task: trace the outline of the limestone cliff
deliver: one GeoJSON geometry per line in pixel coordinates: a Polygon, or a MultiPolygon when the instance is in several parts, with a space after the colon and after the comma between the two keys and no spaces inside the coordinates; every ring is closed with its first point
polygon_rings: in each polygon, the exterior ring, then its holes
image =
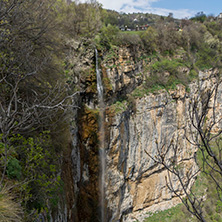
{"type": "MultiPolygon", "coordinates": [[[[136,114],[128,110],[112,117],[113,121],[109,128],[110,132],[110,141],[107,148],[107,192],[108,206],[113,213],[111,221],[130,221],[130,218],[135,219],[134,217],[143,213],[143,211],[152,211],[166,209],[180,202],[167,188],[165,179],[167,172],[161,165],[157,165],[146,153],[146,152],[153,156],[158,155],[157,148],[163,145],[163,149],[169,145],[173,138],[178,138],[179,150],[178,163],[182,159],[187,159],[184,162],[184,171],[190,173],[195,170],[196,166],[193,156],[195,150],[184,137],[184,128],[188,120],[187,116],[189,100],[186,94],[185,87],[179,84],[176,90],[170,93],[163,91],[156,95],[152,94],[146,96],[140,99],[136,99],[136,114]]],[[[174,154],[172,149],[168,154],[167,158],[170,159],[174,154]]],[[[174,181],[176,186],[180,186],[178,181],[174,181]]]]}
{"type": "MultiPolygon", "coordinates": [[[[199,74],[200,82],[194,81],[189,86],[190,90],[189,94],[183,85],[179,84],[174,90],[163,90],[156,93],[151,93],[139,98],[132,98],[128,95],[144,81],[145,72],[142,60],[137,60],[142,54],[138,51],[126,47],[114,50],[114,55],[108,57],[100,52],[101,64],[100,62],[105,90],[106,109],[105,114],[105,138],[106,160],[106,197],[107,213],[109,221],[135,221],[135,219],[142,220],[147,212],[166,209],[180,203],[179,199],[167,188],[165,179],[168,173],[163,166],[155,163],[149,156],[150,155],[154,157],[158,155],[158,149],[165,150],[170,143],[177,143],[178,148],[177,161],[180,164],[183,175],[191,174],[197,170],[197,166],[195,160],[195,155],[196,149],[186,139],[184,130],[189,122],[189,98],[196,95],[198,88],[209,88],[214,80],[208,77],[214,75],[213,71],[199,74]],[[123,105],[121,109],[116,111],[112,104],[119,100],[127,98],[131,98],[131,101],[123,105]]],[[[78,141],[73,158],[74,171],[78,173],[78,178],[74,177],[78,199],[76,207],[78,214],[76,221],[99,221],[99,216],[97,213],[99,208],[98,185],[99,166],[98,161],[98,140],[99,136],[98,131],[98,110],[97,106],[95,68],[93,65],[93,48],[90,52],[91,57],[91,61],[84,70],[90,70],[84,79],[79,79],[85,91],[82,95],[82,104],[78,116],[78,141]],[[79,164],[74,163],[79,160],[79,164]]],[[[172,179],[175,189],[181,190],[180,184],[176,177],[172,175],[172,179]]],[[[166,159],[170,161],[174,154],[174,150],[169,150],[166,159]]],[[[220,108],[217,113],[221,113],[220,108]]]]}
{"type": "MultiPolygon", "coordinates": [[[[215,75],[217,71],[212,70],[199,73],[199,82],[195,81],[190,84],[190,92],[188,93],[183,85],[177,85],[176,90],[160,91],[156,94],[149,94],[141,98],[137,98],[135,102],[136,112],[129,109],[110,117],[112,120],[109,126],[109,142],[107,145],[107,176],[106,180],[107,184],[107,196],[108,208],[110,209],[112,217],[110,221],[135,221],[137,218],[140,222],[145,217],[147,212],[157,211],[167,209],[181,202],[166,186],[166,179],[168,176],[168,171],[161,165],[156,164],[149,156],[150,155],[154,157],[159,155],[158,150],[164,150],[171,143],[177,143],[177,164],[181,166],[182,175],[193,175],[198,169],[196,164],[195,157],[196,148],[184,137],[190,137],[195,134],[195,130],[191,128],[190,132],[184,132],[190,124],[189,109],[190,98],[195,98],[200,91],[204,94],[212,87],[216,80],[215,75]]],[[[220,104],[221,99],[220,97],[222,89],[220,87],[218,91],[218,100],[215,111],[218,120],[221,116],[222,112],[220,104]]],[[[176,176],[171,175],[171,180],[175,190],[181,190],[181,194],[183,195],[180,182],[176,176]]],[[[174,150],[169,150],[166,159],[171,160],[174,156],[174,150]]],[[[212,110],[209,108],[208,122],[212,115],[212,110]]],[[[218,131],[222,126],[215,126],[215,131],[218,131]]],[[[184,176],[184,183],[187,178],[184,176]]]]}
{"type": "Polygon", "coordinates": [[[116,101],[116,98],[123,97],[130,93],[139,85],[143,82],[143,71],[144,73],[143,65],[143,61],[138,58],[142,58],[142,53],[139,48],[136,49],[132,48],[123,47],[114,50],[113,52],[103,55],[103,61],[102,59],[101,64],[103,75],[103,80],[104,86],[106,90],[106,99],[107,103],[116,101]]]}

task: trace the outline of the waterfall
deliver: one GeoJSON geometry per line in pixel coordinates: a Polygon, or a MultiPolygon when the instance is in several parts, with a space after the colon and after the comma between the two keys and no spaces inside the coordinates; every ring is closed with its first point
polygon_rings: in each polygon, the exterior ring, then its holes
{"type": "Polygon", "coordinates": [[[105,210],[106,212],[105,205],[105,174],[106,164],[105,145],[105,136],[104,117],[104,113],[105,107],[103,97],[103,88],[101,75],[98,64],[98,53],[97,49],[95,49],[96,65],[97,86],[98,96],[100,114],[99,117],[99,148],[100,168],[100,175],[99,179],[100,193],[100,200],[101,212],[100,210],[101,216],[101,222],[106,222],[106,215],[105,210]]]}
{"type": "Polygon", "coordinates": [[[97,86],[98,96],[100,108],[104,108],[103,93],[103,89],[102,80],[98,64],[98,53],[97,49],[95,49],[96,63],[96,70],[97,82],[97,86]],[[100,106],[102,105],[103,107],[100,106]]]}

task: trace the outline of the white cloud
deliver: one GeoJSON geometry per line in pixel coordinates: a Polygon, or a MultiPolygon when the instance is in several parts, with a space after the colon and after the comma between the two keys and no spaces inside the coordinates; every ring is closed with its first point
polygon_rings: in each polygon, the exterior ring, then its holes
{"type": "Polygon", "coordinates": [[[99,0],[99,1],[103,6],[104,8],[111,9],[119,11],[121,10],[122,6],[127,5],[134,7],[150,7],[151,5],[151,3],[159,1],[160,0],[99,0]]]}
{"type": "Polygon", "coordinates": [[[196,13],[196,11],[191,11],[187,9],[172,10],[168,9],[158,8],[151,8],[151,9],[146,12],[149,12],[155,14],[163,15],[166,16],[170,14],[168,13],[173,13],[173,15],[175,18],[179,18],[180,19],[194,16],[196,13]]]}
{"type": "Polygon", "coordinates": [[[103,6],[104,8],[113,10],[120,11],[127,13],[138,12],[150,13],[162,15],[167,16],[170,12],[173,13],[174,17],[177,18],[181,18],[190,17],[196,14],[196,11],[191,11],[187,9],[181,9],[175,10],[160,8],[156,8],[152,7],[152,3],[155,2],[160,1],[158,0],[99,0],[99,1],[103,6]]]}
{"type": "MultiPolygon", "coordinates": [[[[188,9],[182,9],[174,10],[162,8],[158,8],[152,7],[152,3],[160,1],[161,0],[96,0],[103,5],[103,8],[108,9],[115,10],[119,12],[123,12],[128,13],[136,12],[151,13],[166,16],[170,14],[168,13],[173,13],[174,18],[184,18],[193,16],[198,12],[196,11],[192,11],[188,9]]],[[[90,0],[76,0],[79,2],[85,2],[90,0]]]]}

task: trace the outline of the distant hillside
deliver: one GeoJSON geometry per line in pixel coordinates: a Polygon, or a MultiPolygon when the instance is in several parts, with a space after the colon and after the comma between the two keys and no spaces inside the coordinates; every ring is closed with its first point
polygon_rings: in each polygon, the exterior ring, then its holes
{"type": "Polygon", "coordinates": [[[139,25],[139,27],[144,26],[150,26],[156,23],[161,21],[170,22],[180,23],[180,20],[178,19],[173,18],[173,14],[171,13],[170,12],[168,16],[162,16],[154,14],[148,13],[127,13],[129,14],[123,13],[118,13],[117,11],[111,10],[106,10],[106,12],[104,14],[104,21],[105,25],[112,24],[110,25],[115,25],[121,28],[125,28],[127,25],[127,28],[132,29],[136,29],[139,25]]]}

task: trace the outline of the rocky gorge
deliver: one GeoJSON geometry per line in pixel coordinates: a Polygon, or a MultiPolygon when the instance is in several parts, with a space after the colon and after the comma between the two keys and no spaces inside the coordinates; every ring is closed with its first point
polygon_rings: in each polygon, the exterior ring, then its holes
{"type": "MultiPolygon", "coordinates": [[[[188,180],[186,175],[194,175],[198,170],[195,157],[196,149],[187,138],[196,132],[191,128],[189,132],[185,130],[190,124],[189,108],[190,100],[198,94],[199,90],[206,91],[214,84],[217,71],[211,70],[204,72],[199,72],[199,81],[194,80],[189,85],[189,93],[184,85],[178,84],[175,89],[166,90],[162,89],[152,93],[148,93],[141,96],[133,96],[133,91],[143,84],[147,72],[144,65],[149,64],[150,60],[136,60],[142,56],[139,50],[124,47],[114,51],[112,57],[108,59],[100,53],[100,65],[105,93],[104,97],[106,105],[104,113],[104,137],[106,165],[105,176],[105,205],[107,221],[143,221],[148,212],[153,212],[167,209],[180,203],[180,199],[167,187],[168,170],[149,156],[158,157],[160,151],[168,150],[165,157],[167,161],[171,161],[175,156],[175,149],[167,149],[174,143],[177,147],[176,160],[180,166],[184,181],[188,180]]],[[[70,215],[73,214],[76,221],[100,221],[100,215],[99,210],[100,206],[99,181],[98,176],[100,171],[99,150],[101,135],[99,131],[99,111],[96,86],[95,65],[95,55],[92,49],[87,52],[87,57],[83,56],[83,66],[77,69],[88,73],[84,79],[80,79],[79,84],[85,89],[78,100],[81,108],[76,113],[77,126],[73,127],[73,145],[71,150],[74,195],[73,204],[70,210],[70,215]]],[[[172,174],[171,179],[174,187],[183,197],[183,191],[177,177],[172,174]]],[[[218,103],[217,112],[219,117],[221,114],[221,109],[218,103]]],[[[189,187],[194,183],[195,177],[189,183],[189,187]]]]}

